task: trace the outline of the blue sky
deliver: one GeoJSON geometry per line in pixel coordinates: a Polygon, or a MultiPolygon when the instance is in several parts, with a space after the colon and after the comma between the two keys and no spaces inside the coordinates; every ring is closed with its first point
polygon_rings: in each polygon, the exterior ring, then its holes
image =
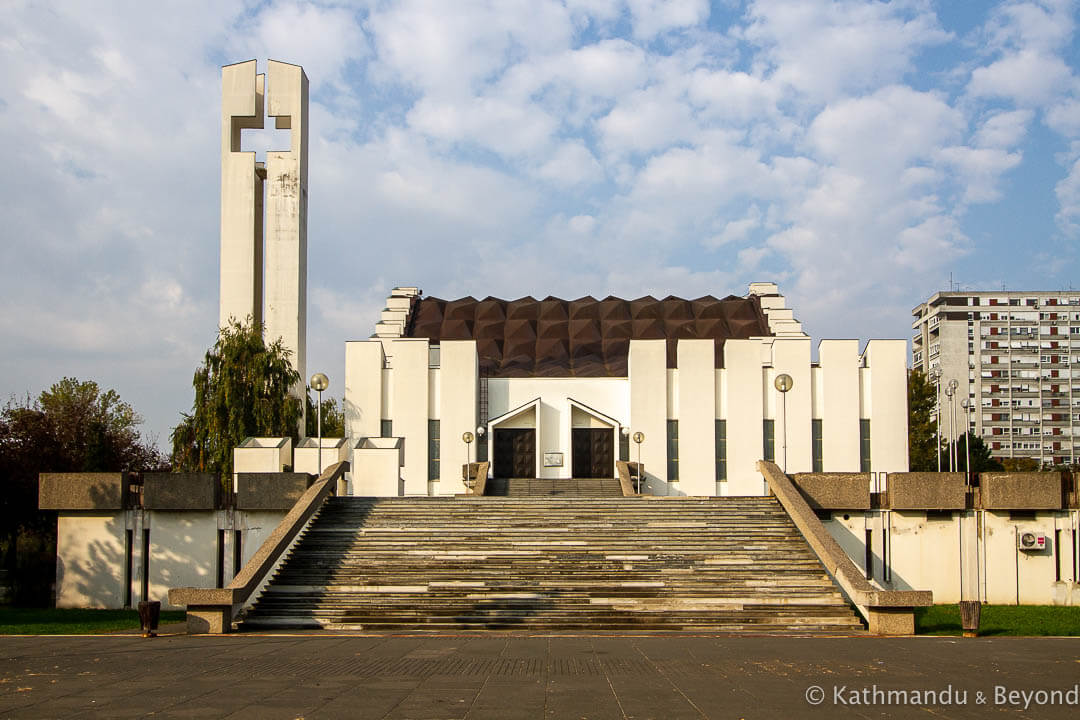
{"type": "MultiPolygon", "coordinates": [[[[811,337],[908,337],[911,307],[953,279],[965,288],[1055,289],[1078,286],[1076,243],[1080,232],[1080,82],[1075,3],[1062,0],[994,3],[907,1],[503,0],[496,2],[323,2],[16,3],[0,14],[0,135],[8,170],[0,180],[5,212],[0,249],[0,394],[34,394],[66,374],[99,381],[136,406],[161,444],[191,399],[190,376],[215,335],[217,314],[220,64],[272,58],[303,65],[311,82],[308,369],[328,372],[333,397],[342,392],[344,340],[368,337],[390,287],[411,283],[441,297],[744,294],[750,280],[776,280],[811,337]]],[[[266,131],[246,139],[246,149],[264,150],[284,140],[266,131]]]]}

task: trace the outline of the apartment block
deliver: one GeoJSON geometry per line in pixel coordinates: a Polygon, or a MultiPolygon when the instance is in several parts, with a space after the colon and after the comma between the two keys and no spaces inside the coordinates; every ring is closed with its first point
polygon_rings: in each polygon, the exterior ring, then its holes
{"type": "Polygon", "coordinates": [[[940,369],[941,437],[950,438],[962,436],[966,425],[981,437],[997,458],[1031,458],[1043,463],[1075,463],[1080,442],[1080,291],[938,292],[913,310],[912,367],[929,375],[934,368],[940,369]],[[953,379],[959,383],[953,399],[948,398],[945,390],[953,379]]]}

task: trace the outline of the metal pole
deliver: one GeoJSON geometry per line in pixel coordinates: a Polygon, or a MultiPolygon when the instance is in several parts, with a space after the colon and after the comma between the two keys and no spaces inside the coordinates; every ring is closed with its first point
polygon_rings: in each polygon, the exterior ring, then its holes
{"type": "Polygon", "coordinates": [[[642,479],[641,458],[641,442],[637,442],[637,465],[635,473],[636,486],[636,490],[640,495],[640,491],[642,479]]]}
{"type": "Polygon", "coordinates": [[[784,415],[783,424],[783,471],[786,475],[787,470],[786,466],[787,456],[787,427],[786,404],[786,392],[782,392],[782,407],[784,415]]]}
{"type": "Polygon", "coordinates": [[[317,455],[318,459],[318,474],[321,476],[323,470],[321,458],[322,448],[321,410],[321,399],[322,391],[321,388],[318,392],[317,422],[318,444],[318,451],[317,455]]]}
{"type": "MultiPolygon", "coordinates": [[[[966,480],[967,484],[971,484],[972,475],[970,446],[971,436],[971,431],[970,412],[965,410],[965,440],[966,462],[965,466],[966,474],[966,480]]],[[[968,405],[970,410],[972,405],[969,400],[968,405]]]]}
{"type": "Polygon", "coordinates": [[[941,408],[940,398],[941,394],[940,372],[936,376],[936,402],[935,411],[936,441],[935,453],[937,457],[937,471],[941,473],[941,454],[940,450],[941,432],[941,424],[940,420],[941,408]]]}
{"type": "Polygon", "coordinates": [[[956,451],[955,420],[955,393],[949,396],[950,402],[950,427],[949,431],[950,439],[950,472],[956,472],[956,451]]]}

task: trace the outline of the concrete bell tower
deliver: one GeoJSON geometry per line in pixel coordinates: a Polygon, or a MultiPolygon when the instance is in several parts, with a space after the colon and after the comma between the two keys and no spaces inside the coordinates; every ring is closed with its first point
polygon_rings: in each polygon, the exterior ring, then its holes
{"type": "Polygon", "coordinates": [[[293,391],[302,399],[305,393],[306,347],[308,159],[308,80],[301,66],[270,60],[267,74],[258,74],[255,60],[225,66],[222,70],[222,103],[220,273],[219,327],[234,319],[244,322],[249,316],[264,325],[265,340],[269,343],[280,338],[302,380],[293,391]],[[267,152],[265,163],[256,162],[255,153],[241,151],[241,130],[264,128],[265,114],[274,117],[276,129],[290,129],[290,149],[267,152]]]}

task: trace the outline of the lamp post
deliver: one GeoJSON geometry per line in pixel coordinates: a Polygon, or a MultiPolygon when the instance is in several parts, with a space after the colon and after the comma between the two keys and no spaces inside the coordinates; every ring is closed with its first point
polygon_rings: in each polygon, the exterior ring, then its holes
{"type": "Polygon", "coordinates": [[[936,439],[935,453],[937,460],[937,471],[941,473],[941,457],[940,450],[941,430],[940,425],[941,403],[940,399],[941,389],[940,382],[942,373],[939,367],[932,367],[929,373],[929,378],[935,385],[935,417],[936,439]]]}
{"type": "Polygon", "coordinates": [[[312,375],[310,379],[310,387],[318,392],[317,420],[318,450],[317,449],[318,466],[317,475],[321,476],[323,470],[321,461],[322,443],[321,414],[321,404],[322,392],[328,388],[329,384],[329,380],[327,376],[320,372],[312,375]]]}
{"type": "Polygon", "coordinates": [[[793,380],[791,376],[783,372],[774,379],[774,387],[781,393],[782,401],[782,456],[783,460],[782,469],[785,474],[787,473],[786,462],[787,457],[786,432],[786,394],[793,388],[793,380]]]}
{"type": "Polygon", "coordinates": [[[966,472],[966,483],[971,484],[972,477],[970,445],[971,437],[971,414],[975,405],[969,398],[965,398],[961,401],[961,405],[964,409],[965,433],[965,440],[966,462],[965,466],[966,472]]]}
{"type": "Polygon", "coordinates": [[[949,431],[950,449],[950,472],[955,472],[957,463],[956,451],[955,422],[955,394],[959,384],[956,379],[951,379],[947,385],[945,391],[950,403],[950,427],[949,431]]]}
{"type": "Polygon", "coordinates": [[[640,495],[642,481],[641,472],[642,468],[641,463],[641,445],[645,438],[644,432],[638,431],[633,434],[632,439],[637,444],[637,465],[635,473],[636,486],[636,490],[640,495]]]}
{"type": "Polygon", "coordinates": [[[466,483],[471,478],[470,467],[470,445],[474,439],[474,433],[467,431],[462,434],[462,439],[466,446],[466,454],[465,473],[466,483]]]}

